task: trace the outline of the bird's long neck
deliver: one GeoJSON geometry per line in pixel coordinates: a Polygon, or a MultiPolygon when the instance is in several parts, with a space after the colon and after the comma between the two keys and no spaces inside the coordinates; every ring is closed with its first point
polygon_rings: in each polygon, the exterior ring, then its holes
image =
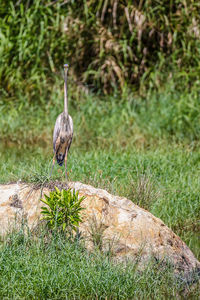
{"type": "Polygon", "coordinates": [[[64,73],[64,112],[67,117],[68,114],[68,104],[67,89],[67,70],[65,70],[64,73]]]}

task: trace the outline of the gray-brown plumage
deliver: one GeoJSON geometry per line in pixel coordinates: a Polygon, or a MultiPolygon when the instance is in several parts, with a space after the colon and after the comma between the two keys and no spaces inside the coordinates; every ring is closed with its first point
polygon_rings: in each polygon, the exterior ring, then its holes
{"type": "Polygon", "coordinates": [[[64,112],[63,112],[57,117],[54,129],[53,138],[53,145],[54,155],[52,168],[51,172],[51,174],[55,163],[55,159],[56,159],[58,164],[62,166],[65,160],[66,176],[67,179],[67,156],[69,149],[70,148],[73,136],[73,122],[71,117],[68,113],[68,108],[67,87],[67,78],[68,66],[66,63],[64,66],[64,112]]]}

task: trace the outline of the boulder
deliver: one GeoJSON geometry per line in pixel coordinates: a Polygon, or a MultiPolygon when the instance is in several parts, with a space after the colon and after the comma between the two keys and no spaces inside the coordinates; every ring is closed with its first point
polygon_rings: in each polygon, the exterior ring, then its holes
{"type": "MultiPolygon", "coordinates": [[[[147,211],[141,208],[126,198],[112,195],[104,190],[95,188],[89,185],[83,184],[79,182],[70,182],[67,187],[79,191],[79,196],[86,196],[81,205],[85,208],[82,212],[83,223],[80,224],[79,230],[81,234],[85,239],[88,250],[97,247],[103,251],[111,251],[114,257],[118,260],[137,259],[142,267],[148,260],[153,258],[157,261],[169,261],[173,265],[176,272],[182,272],[187,275],[196,270],[200,270],[200,264],[191,251],[181,239],[158,218],[157,218],[147,211]]],[[[0,234],[3,235],[15,224],[16,225],[22,217],[26,219],[30,228],[36,226],[41,216],[40,212],[43,205],[40,200],[44,193],[48,194],[50,189],[46,187],[42,190],[29,184],[19,183],[14,184],[0,185],[0,234]]]]}

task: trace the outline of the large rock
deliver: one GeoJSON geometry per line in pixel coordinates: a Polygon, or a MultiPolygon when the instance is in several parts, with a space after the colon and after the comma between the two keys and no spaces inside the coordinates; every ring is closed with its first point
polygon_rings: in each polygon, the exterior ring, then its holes
{"type": "MultiPolygon", "coordinates": [[[[128,258],[134,259],[139,258],[141,266],[152,257],[160,261],[168,260],[172,263],[176,271],[183,271],[183,273],[188,274],[195,270],[200,270],[200,264],[191,251],[181,239],[159,219],[153,216],[152,214],[136,205],[131,201],[125,198],[112,195],[104,190],[95,188],[78,182],[72,182],[67,185],[73,189],[78,190],[80,196],[86,196],[82,204],[86,210],[82,210],[83,218],[83,222],[80,226],[80,232],[85,238],[87,247],[91,249],[95,246],[100,248],[104,251],[111,250],[115,257],[122,260],[128,258]]],[[[0,234],[5,234],[10,227],[23,217],[27,219],[28,225],[32,228],[36,225],[40,217],[40,209],[43,204],[39,200],[41,197],[41,189],[35,189],[33,186],[19,183],[19,184],[0,185],[0,234]]],[[[44,187],[43,193],[49,194],[49,189],[44,187]]]]}

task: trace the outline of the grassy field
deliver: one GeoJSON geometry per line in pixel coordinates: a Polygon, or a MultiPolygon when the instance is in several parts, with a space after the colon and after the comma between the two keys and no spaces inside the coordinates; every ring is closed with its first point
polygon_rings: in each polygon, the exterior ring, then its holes
{"type": "MultiPolygon", "coordinates": [[[[69,157],[68,169],[69,173],[69,180],[79,181],[103,188],[114,194],[125,196],[160,218],[180,236],[192,250],[197,258],[200,259],[199,221],[200,217],[199,180],[200,176],[199,163],[200,159],[199,142],[193,137],[198,131],[197,120],[193,119],[188,129],[183,117],[180,125],[172,119],[178,116],[178,108],[176,114],[172,115],[177,105],[165,107],[163,103],[167,100],[174,104],[169,94],[153,95],[147,106],[141,99],[125,95],[121,98],[108,97],[102,100],[94,95],[82,96],[74,101],[74,97],[70,91],[70,112],[74,120],[75,134],[69,157]],[[158,103],[157,99],[164,100],[158,103]]],[[[1,289],[0,296],[9,298],[12,293],[16,298],[27,297],[63,299],[81,298],[116,299],[127,299],[128,297],[138,299],[164,299],[181,295],[182,286],[173,280],[170,270],[163,276],[156,266],[147,268],[146,272],[138,274],[131,265],[124,269],[122,266],[115,266],[106,257],[92,257],[88,260],[88,254],[75,244],[62,240],[57,241],[51,240],[46,248],[39,239],[35,245],[31,236],[27,241],[21,233],[15,235],[2,244],[1,259],[4,266],[0,281],[1,289]],[[25,283],[25,276],[29,276],[25,283]]],[[[1,183],[20,180],[30,182],[43,182],[47,180],[52,160],[52,131],[57,114],[62,110],[62,99],[63,95],[55,90],[50,101],[47,106],[30,106],[25,100],[19,104],[2,106],[1,126],[1,183]]],[[[56,166],[53,173],[52,180],[64,181],[64,169],[56,166]]],[[[195,299],[199,293],[196,289],[187,296],[195,299]]],[[[185,95],[185,101],[191,98],[185,95]]]]}
{"type": "MultiPolygon", "coordinates": [[[[114,264],[109,256],[104,256],[97,252],[90,254],[86,252],[84,246],[79,242],[71,242],[56,234],[55,236],[48,239],[41,235],[37,240],[28,235],[24,236],[23,231],[9,235],[1,248],[0,257],[0,269],[1,273],[0,284],[0,299],[106,299],[176,299],[177,295],[183,290],[184,285],[173,277],[169,266],[164,267],[155,262],[150,262],[143,272],[136,271],[137,263],[124,265],[120,264],[114,264]]],[[[190,294],[191,299],[198,295],[198,291],[193,290],[190,294]]]]}

